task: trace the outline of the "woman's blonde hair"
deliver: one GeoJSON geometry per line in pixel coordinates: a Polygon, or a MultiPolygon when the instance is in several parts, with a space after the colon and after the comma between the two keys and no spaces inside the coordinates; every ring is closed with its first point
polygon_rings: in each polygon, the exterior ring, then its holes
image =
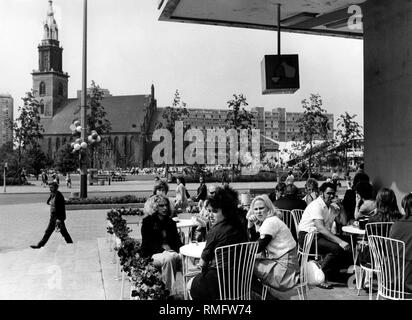
{"type": "Polygon", "coordinates": [[[268,210],[268,214],[267,217],[275,216],[280,217],[280,214],[276,207],[275,207],[273,203],[266,194],[262,194],[264,195],[259,195],[254,198],[251,203],[250,206],[249,210],[247,214],[247,218],[251,215],[253,214],[253,209],[255,202],[259,200],[264,202],[265,205],[268,210]]]}
{"type": "Polygon", "coordinates": [[[146,215],[153,215],[158,213],[158,203],[163,200],[164,201],[165,201],[168,206],[168,210],[170,211],[170,204],[167,198],[161,195],[153,195],[145,202],[144,207],[144,211],[146,215]]]}

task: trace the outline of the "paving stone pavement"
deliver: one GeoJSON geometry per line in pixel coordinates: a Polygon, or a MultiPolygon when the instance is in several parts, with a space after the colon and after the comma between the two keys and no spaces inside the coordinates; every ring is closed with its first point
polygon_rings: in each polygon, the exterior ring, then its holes
{"type": "MultiPolygon", "coordinates": [[[[27,248],[32,244],[37,244],[42,237],[48,224],[50,214],[49,210],[49,206],[44,203],[36,203],[34,204],[26,204],[4,205],[0,206],[0,253],[12,250],[27,248]]],[[[105,237],[107,233],[106,230],[106,216],[108,209],[102,210],[85,210],[67,211],[66,226],[74,242],[84,240],[94,240],[100,237],[105,237]]],[[[64,244],[65,241],[61,234],[54,232],[46,245],[48,247],[56,247],[60,244],[64,244]]]]}
{"type": "MultiPolygon", "coordinates": [[[[116,300],[120,298],[120,281],[116,280],[116,266],[113,262],[113,252],[109,250],[109,245],[106,239],[106,214],[108,210],[85,210],[67,211],[66,226],[75,243],[67,246],[60,233],[53,233],[45,248],[34,250],[28,247],[38,242],[43,235],[49,220],[49,206],[44,203],[0,205],[0,299],[102,299],[116,300]],[[61,284],[65,290],[58,290],[50,284],[51,274],[62,271],[63,279],[61,284]]],[[[362,291],[360,296],[356,296],[356,291],[345,286],[327,290],[312,288],[309,292],[309,300],[368,300],[367,292],[362,291]]],[[[179,293],[183,293],[182,273],[178,273],[178,287],[179,293]]],[[[137,226],[132,225],[132,236],[140,239],[140,234],[137,226]]],[[[135,188],[136,182],[131,182],[125,186],[131,190],[135,188]]],[[[129,285],[126,281],[125,292],[126,298],[130,289],[129,285]]],[[[142,186],[142,190],[151,190],[148,186],[142,186]]],[[[297,299],[296,295],[292,295],[290,299],[297,299]]]]}
{"type": "MultiPolygon", "coordinates": [[[[73,244],[60,244],[56,247],[45,247],[38,250],[26,249],[4,253],[0,253],[0,299],[15,300],[117,300],[130,298],[130,282],[125,279],[123,297],[120,292],[122,284],[119,270],[115,262],[115,251],[110,251],[110,243],[106,237],[94,240],[80,241],[73,244]]],[[[308,300],[367,300],[369,296],[363,291],[361,296],[356,296],[356,290],[342,286],[329,290],[324,290],[314,287],[310,288],[308,295],[308,300]]],[[[177,298],[183,298],[183,281],[181,272],[178,272],[176,284],[177,298]]],[[[295,289],[280,297],[282,299],[295,300],[298,298],[295,289]]],[[[273,300],[268,296],[267,300],[273,300]]]]}

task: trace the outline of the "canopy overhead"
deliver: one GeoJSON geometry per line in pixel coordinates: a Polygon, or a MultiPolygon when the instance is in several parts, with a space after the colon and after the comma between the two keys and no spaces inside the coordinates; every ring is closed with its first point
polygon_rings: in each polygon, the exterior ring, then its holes
{"type": "Polygon", "coordinates": [[[360,5],[367,0],[159,0],[158,9],[162,11],[158,20],[163,21],[193,23],[237,27],[271,30],[277,29],[277,3],[281,4],[281,31],[356,38],[363,38],[363,31],[361,23],[362,14],[360,5]]]}

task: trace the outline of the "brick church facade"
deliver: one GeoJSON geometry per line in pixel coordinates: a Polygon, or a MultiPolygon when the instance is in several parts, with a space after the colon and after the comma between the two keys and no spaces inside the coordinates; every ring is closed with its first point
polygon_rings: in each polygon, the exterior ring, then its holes
{"type": "MultiPolygon", "coordinates": [[[[69,75],[63,71],[63,49],[60,45],[58,38],[59,32],[54,16],[52,1],[49,1],[49,8],[47,14],[47,20],[43,23],[44,31],[43,38],[38,47],[39,61],[39,69],[32,72],[33,86],[36,97],[40,103],[41,123],[45,130],[41,145],[43,150],[51,159],[55,160],[60,148],[71,141],[72,136],[69,127],[74,120],[80,120],[80,97],[68,98],[69,75]]],[[[152,84],[150,94],[143,95],[113,96],[105,93],[102,104],[107,114],[106,118],[110,121],[112,129],[110,133],[102,136],[101,147],[103,151],[103,157],[99,157],[96,167],[100,169],[111,169],[116,167],[139,166],[144,166],[147,156],[146,144],[147,144],[151,120],[157,109],[157,104],[154,93],[154,87],[152,84]]]]}

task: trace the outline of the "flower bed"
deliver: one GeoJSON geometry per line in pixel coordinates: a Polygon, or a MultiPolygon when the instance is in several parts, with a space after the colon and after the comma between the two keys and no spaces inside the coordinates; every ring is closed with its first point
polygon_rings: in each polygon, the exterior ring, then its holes
{"type": "Polygon", "coordinates": [[[141,257],[141,243],[137,240],[129,237],[130,230],[127,226],[126,220],[122,217],[127,215],[138,216],[143,216],[143,211],[138,209],[112,209],[107,214],[107,219],[110,223],[107,228],[108,234],[113,234],[120,239],[120,245],[116,248],[122,270],[127,274],[131,282],[132,290],[131,294],[134,299],[145,300],[165,300],[169,293],[164,284],[161,277],[161,268],[155,266],[152,262],[152,258],[147,258],[141,257]]]}
{"type": "Polygon", "coordinates": [[[143,197],[138,197],[131,195],[125,195],[127,196],[109,197],[104,197],[82,198],[69,198],[66,202],[67,205],[88,204],[120,204],[139,203],[143,203],[147,200],[143,197]]]}

